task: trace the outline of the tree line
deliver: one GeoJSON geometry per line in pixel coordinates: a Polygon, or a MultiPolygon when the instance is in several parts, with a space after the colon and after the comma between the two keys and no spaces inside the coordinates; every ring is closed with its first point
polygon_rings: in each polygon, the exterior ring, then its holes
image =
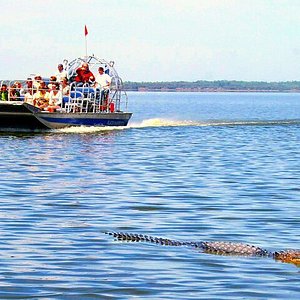
{"type": "Polygon", "coordinates": [[[124,86],[125,90],[130,91],[245,91],[284,92],[295,92],[300,91],[300,81],[273,82],[253,81],[236,81],[234,80],[230,81],[226,80],[208,81],[201,80],[192,82],[184,81],[158,82],[134,82],[128,81],[124,82],[124,86]]]}

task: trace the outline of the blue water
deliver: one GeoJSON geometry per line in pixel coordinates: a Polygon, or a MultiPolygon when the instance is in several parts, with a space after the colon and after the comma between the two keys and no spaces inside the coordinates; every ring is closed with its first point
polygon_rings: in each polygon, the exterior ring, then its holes
{"type": "Polygon", "coordinates": [[[129,93],[129,108],[134,114],[128,127],[111,129],[89,128],[70,129],[38,134],[1,134],[0,195],[0,299],[284,299],[300,299],[299,269],[295,265],[277,262],[271,258],[222,256],[201,253],[186,247],[169,247],[143,243],[118,242],[103,231],[125,231],[181,240],[202,241],[226,240],[252,244],[274,251],[288,248],[299,249],[300,150],[300,94],[180,93],[129,93]]]}

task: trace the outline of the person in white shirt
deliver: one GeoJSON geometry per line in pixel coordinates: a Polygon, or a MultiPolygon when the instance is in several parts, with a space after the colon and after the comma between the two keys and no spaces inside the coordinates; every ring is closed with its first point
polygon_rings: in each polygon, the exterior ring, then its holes
{"type": "Polygon", "coordinates": [[[99,75],[98,73],[95,77],[95,83],[94,87],[102,89],[101,90],[100,97],[101,102],[101,106],[104,100],[107,100],[111,83],[111,78],[108,74],[104,73],[104,69],[103,67],[99,67],[98,69],[99,75]]]}
{"type": "Polygon", "coordinates": [[[32,105],[33,105],[33,89],[27,89],[29,90],[25,93],[24,98],[24,102],[28,103],[32,105]]]}
{"type": "Polygon", "coordinates": [[[50,112],[55,112],[56,110],[61,108],[60,106],[62,102],[62,92],[63,91],[59,90],[59,83],[56,83],[52,84],[50,93],[49,94],[49,101],[47,107],[43,108],[46,110],[50,112]]]}
{"type": "Polygon", "coordinates": [[[62,78],[60,82],[61,86],[62,94],[64,96],[68,96],[70,92],[70,86],[69,86],[67,78],[62,78]]]}
{"type": "Polygon", "coordinates": [[[67,73],[64,69],[62,64],[59,64],[58,66],[58,70],[59,72],[55,75],[57,79],[57,82],[60,82],[62,78],[67,78],[67,73]]]}
{"type": "Polygon", "coordinates": [[[100,73],[95,76],[95,87],[97,87],[105,90],[109,89],[111,82],[111,78],[108,74],[104,73],[104,69],[103,67],[99,67],[98,72],[100,73]]]}
{"type": "Polygon", "coordinates": [[[59,85],[58,83],[51,85],[51,90],[49,94],[49,105],[54,106],[56,106],[61,105],[62,101],[62,92],[63,91],[59,90],[59,85]]]}

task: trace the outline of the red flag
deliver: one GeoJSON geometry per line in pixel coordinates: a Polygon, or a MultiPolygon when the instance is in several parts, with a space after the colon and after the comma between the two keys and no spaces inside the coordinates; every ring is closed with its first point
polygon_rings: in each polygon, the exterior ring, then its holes
{"type": "Polygon", "coordinates": [[[84,33],[85,31],[85,35],[86,37],[88,35],[88,31],[86,25],[85,24],[85,29],[84,33]]]}

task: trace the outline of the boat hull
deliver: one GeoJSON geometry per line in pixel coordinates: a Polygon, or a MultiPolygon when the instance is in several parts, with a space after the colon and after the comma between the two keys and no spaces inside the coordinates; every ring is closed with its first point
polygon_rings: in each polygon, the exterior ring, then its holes
{"type": "Polygon", "coordinates": [[[35,113],[35,117],[42,123],[46,126],[51,129],[56,129],[69,127],[76,126],[126,126],[132,114],[130,113],[122,113],[124,112],[116,113],[99,113],[95,114],[93,113],[53,113],[41,112],[39,113],[35,113]]]}
{"type": "Polygon", "coordinates": [[[126,126],[133,113],[118,112],[110,113],[103,112],[99,113],[68,113],[56,112],[52,113],[41,110],[29,104],[16,101],[4,101],[0,103],[0,131],[37,131],[53,129],[57,129],[75,126],[126,126]]]}
{"type": "Polygon", "coordinates": [[[0,131],[27,131],[44,130],[48,128],[36,118],[33,114],[22,102],[18,101],[2,101],[0,104],[0,131]]]}

